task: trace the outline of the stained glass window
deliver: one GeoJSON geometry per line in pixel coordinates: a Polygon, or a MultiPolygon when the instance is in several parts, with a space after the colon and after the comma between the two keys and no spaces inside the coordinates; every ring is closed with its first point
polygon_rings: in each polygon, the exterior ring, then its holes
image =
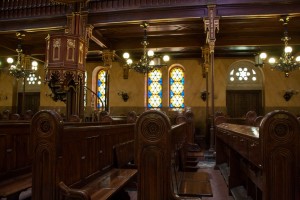
{"type": "Polygon", "coordinates": [[[106,108],[107,104],[107,94],[108,78],[108,74],[106,70],[101,70],[98,72],[97,79],[97,97],[98,95],[97,101],[97,108],[106,108]],[[101,100],[98,99],[99,97],[101,100]]]}
{"type": "Polygon", "coordinates": [[[169,95],[170,104],[170,108],[184,108],[184,72],[183,68],[179,67],[175,67],[171,69],[169,73],[170,80],[169,85],[170,89],[169,87],[170,94],[169,95]]]}
{"type": "Polygon", "coordinates": [[[148,73],[147,84],[148,88],[147,103],[147,107],[150,108],[161,108],[162,106],[162,74],[160,70],[158,69],[156,69],[148,73]]]}
{"type": "Polygon", "coordinates": [[[239,81],[248,82],[252,81],[255,82],[257,80],[256,73],[254,69],[250,69],[247,67],[238,67],[236,68],[231,70],[230,73],[230,81],[239,81]]]}

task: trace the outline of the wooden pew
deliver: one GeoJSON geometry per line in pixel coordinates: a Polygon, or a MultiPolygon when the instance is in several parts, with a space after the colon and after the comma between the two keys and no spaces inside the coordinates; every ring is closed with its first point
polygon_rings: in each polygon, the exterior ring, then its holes
{"type": "Polygon", "coordinates": [[[185,141],[187,136],[187,127],[185,122],[178,125],[171,126],[170,119],[162,112],[154,110],[149,110],[140,115],[137,121],[135,129],[135,137],[137,153],[137,162],[139,174],[138,175],[138,199],[141,200],[147,199],[148,200],[184,199],[200,199],[201,196],[208,195],[203,193],[203,187],[198,187],[202,185],[208,186],[209,183],[189,178],[184,178],[184,172],[180,173],[182,176],[178,176],[178,170],[176,159],[176,152],[185,141]]]}
{"type": "Polygon", "coordinates": [[[30,188],[31,186],[31,175],[32,155],[30,154],[29,147],[30,123],[25,121],[1,121],[0,124],[0,199],[4,198],[8,200],[14,199],[18,199],[21,192],[30,188]]]}
{"type": "Polygon", "coordinates": [[[296,117],[287,111],[278,110],[269,113],[263,117],[259,127],[222,123],[216,126],[216,163],[227,181],[229,190],[236,199],[271,200],[298,200],[300,196],[300,127],[299,122],[296,117]]]}
{"type": "Polygon", "coordinates": [[[193,162],[197,164],[199,160],[199,158],[203,156],[203,152],[198,144],[195,143],[195,133],[194,116],[193,112],[189,109],[190,110],[186,110],[184,113],[180,113],[176,116],[175,121],[175,123],[178,124],[185,122],[187,127],[186,130],[186,134],[187,134],[185,143],[184,144],[184,148],[181,149],[187,151],[185,152],[184,153],[186,157],[189,162],[193,162]]]}
{"type": "Polygon", "coordinates": [[[134,139],[134,124],[107,125],[103,126],[80,126],[79,123],[75,126],[64,123],[60,115],[53,111],[40,111],[32,118],[31,125],[32,151],[34,156],[33,163],[33,172],[32,199],[35,200],[81,199],[85,200],[102,199],[108,199],[118,192],[129,181],[137,174],[137,169],[119,169],[114,167],[113,156],[113,146],[134,139]]]}

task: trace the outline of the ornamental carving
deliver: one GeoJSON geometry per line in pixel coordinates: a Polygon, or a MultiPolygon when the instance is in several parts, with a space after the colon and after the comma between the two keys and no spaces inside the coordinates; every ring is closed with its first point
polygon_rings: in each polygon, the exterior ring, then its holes
{"type": "Polygon", "coordinates": [[[61,48],[61,39],[54,39],[53,42],[53,52],[52,56],[53,54],[52,58],[55,62],[55,60],[60,60],[61,48]]]}
{"type": "Polygon", "coordinates": [[[159,140],[163,138],[167,130],[165,128],[165,122],[166,120],[161,116],[155,113],[156,114],[149,114],[147,118],[146,116],[141,123],[140,130],[140,132],[146,140],[153,142],[159,141],[159,140]]]}

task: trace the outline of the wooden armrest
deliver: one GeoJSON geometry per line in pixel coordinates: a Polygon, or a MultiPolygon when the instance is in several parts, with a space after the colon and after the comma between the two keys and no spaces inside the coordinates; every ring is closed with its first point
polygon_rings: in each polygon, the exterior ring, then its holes
{"type": "Polygon", "coordinates": [[[86,191],[81,190],[77,189],[73,189],[68,187],[68,186],[63,183],[65,182],[60,182],[59,185],[60,190],[61,194],[59,195],[64,196],[67,198],[65,199],[70,199],[75,198],[73,199],[91,200],[90,196],[86,193],[86,191]]]}
{"type": "Polygon", "coordinates": [[[24,191],[32,186],[32,177],[31,173],[30,173],[17,177],[11,179],[0,183],[0,197],[6,197],[13,194],[24,191]]]}

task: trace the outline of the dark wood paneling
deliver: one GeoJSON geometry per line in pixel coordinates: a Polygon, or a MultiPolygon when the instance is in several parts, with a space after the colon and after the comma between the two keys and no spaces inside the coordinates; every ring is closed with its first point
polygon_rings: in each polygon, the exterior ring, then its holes
{"type": "Polygon", "coordinates": [[[40,92],[25,92],[25,99],[24,106],[24,110],[22,110],[23,98],[23,93],[18,93],[18,113],[24,114],[23,111],[30,110],[34,113],[37,113],[35,112],[39,111],[40,103],[40,92]]]}
{"type": "Polygon", "coordinates": [[[262,91],[260,90],[227,90],[226,93],[226,98],[227,114],[231,117],[236,118],[245,116],[247,112],[251,110],[256,112],[258,116],[259,115],[262,115],[262,91]]]}

